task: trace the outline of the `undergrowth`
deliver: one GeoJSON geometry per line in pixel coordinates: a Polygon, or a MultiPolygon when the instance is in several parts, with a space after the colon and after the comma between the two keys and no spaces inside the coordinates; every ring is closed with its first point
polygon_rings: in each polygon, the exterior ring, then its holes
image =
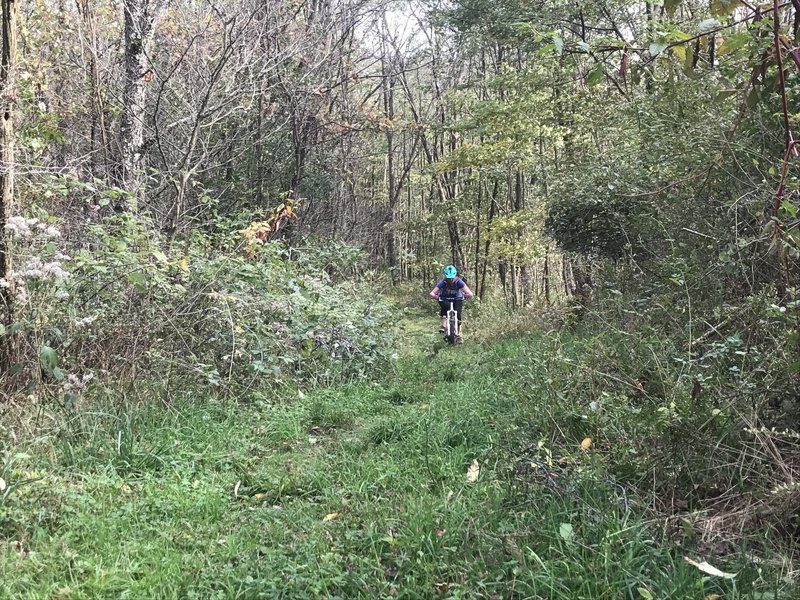
{"type": "MultiPolygon", "coordinates": [[[[617,371],[604,371],[601,362],[608,340],[560,331],[521,333],[489,343],[488,321],[474,323],[466,346],[447,349],[435,343],[436,319],[418,320],[417,309],[407,307],[403,326],[407,348],[391,374],[280,398],[254,396],[246,401],[174,398],[170,405],[142,404],[134,411],[102,416],[89,409],[36,443],[6,447],[2,477],[7,485],[0,501],[0,597],[131,598],[549,598],[556,599],[681,598],[792,598],[796,592],[790,538],[779,534],[769,520],[737,531],[710,521],[711,490],[737,469],[713,462],[707,448],[721,448],[734,432],[727,416],[701,414],[689,404],[691,385],[656,402],[657,377],[637,385],[617,371]],[[733,578],[705,573],[686,560],[706,561],[733,578]]],[[[769,458],[751,444],[755,457],[769,458]]]]}

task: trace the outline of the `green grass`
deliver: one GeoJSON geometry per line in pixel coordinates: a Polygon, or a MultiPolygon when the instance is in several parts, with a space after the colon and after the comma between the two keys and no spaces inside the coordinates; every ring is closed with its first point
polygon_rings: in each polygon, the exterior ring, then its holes
{"type": "Polygon", "coordinates": [[[565,339],[564,354],[554,355],[554,342],[542,333],[455,348],[434,348],[435,337],[418,320],[405,322],[407,346],[391,376],[318,391],[278,402],[222,402],[198,399],[169,407],[153,406],[126,417],[85,415],[58,437],[9,452],[4,477],[9,483],[37,479],[13,489],[0,504],[0,598],[543,598],[573,600],[660,598],[791,598],[791,583],[782,567],[748,562],[743,551],[708,560],[720,568],[739,573],[734,581],[707,576],[682,559],[697,549],[667,533],[630,486],[619,484],[600,441],[602,423],[584,415],[582,389],[570,389],[570,368],[562,358],[580,350],[565,339]],[[482,465],[478,481],[469,482],[465,473],[474,458],[482,465]],[[585,435],[598,440],[587,452],[577,447],[585,435]]]}

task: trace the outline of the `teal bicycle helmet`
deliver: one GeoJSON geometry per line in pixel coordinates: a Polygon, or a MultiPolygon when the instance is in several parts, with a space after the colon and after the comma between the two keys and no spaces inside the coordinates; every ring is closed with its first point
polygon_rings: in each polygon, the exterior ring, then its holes
{"type": "Polygon", "coordinates": [[[457,273],[457,271],[456,267],[452,265],[449,265],[444,268],[444,274],[445,278],[451,279],[456,277],[457,273]]]}

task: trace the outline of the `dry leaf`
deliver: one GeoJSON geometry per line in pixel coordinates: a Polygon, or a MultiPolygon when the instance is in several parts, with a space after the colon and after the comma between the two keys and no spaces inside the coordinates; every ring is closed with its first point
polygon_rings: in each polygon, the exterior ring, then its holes
{"type": "Polygon", "coordinates": [[[264,493],[256,493],[254,496],[256,500],[261,500],[267,495],[264,493]]]}
{"type": "Polygon", "coordinates": [[[704,600],[721,600],[721,596],[718,594],[709,594],[704,597],[704,600]]]}
{"type": "Polygon", "coordinates": [[[476,482],[479,476],[480,472],[480,466],[477,459],[473,459],[473,460],[469,467],[467,471],[467,481],[471,483],[476,482]]]}
{"type": "Polygon", "coordinates": [[[323,522],[327,522],[332,521],[337,519],[339,515],[339,513],[330,513],[326,515],[325,515],[322,520],[323,522]]]}
{"type": "Polygon", "coordinates": [[[727,573],[720,570],[705,561],[701,562],[697,562],[684,555],[684,560],[697,568],[701,571],[707,574],[728,579],[734,579],[738,574],[727,573]]]}
{"type": "Polygon", "coordinates": [[[6,490],[7,486],[6,481],[2,478],[0,478],[0,492],[2,492],[6,490]]]}
{"type": "Polygon", "coordinates": [[[584,450],[588,449],[592,444],[592,439],[588,437],[585,437],[580,444],[580,449],[584,450]]]}

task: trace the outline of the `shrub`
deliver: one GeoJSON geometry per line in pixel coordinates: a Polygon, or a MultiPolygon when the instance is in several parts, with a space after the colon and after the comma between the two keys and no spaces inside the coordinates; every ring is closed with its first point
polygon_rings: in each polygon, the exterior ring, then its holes
{"type": "Polygon", "coordinates": [[[223,233],[208,234],[196,231],[187,239],[171,241],[155,232],[136,216],[120,213],[89,224],[79,233],[79,247],[72,250],[73,258],[60,254],[52,219],[20,220],[28,229],[18,245],[25,262],[16,277],[20,279],[17,318],[13,327],[0,336],[17,335],[24,349],[14,371],[30,392],[53,394],[73,409],[94,373],[96,381],[114,381],[125,387],[142,382],[160,389],[164,399],[179,390],[209,390],[240,395],[267,386],[273,389],[335,382],[355,377],[387,360],[393,336],[389,309],[372,288],[339,282],[332,277],[356,269],[361,251],[313,240],[295,249],[280,241],[246,240],[233,222],[223,233]]]}

